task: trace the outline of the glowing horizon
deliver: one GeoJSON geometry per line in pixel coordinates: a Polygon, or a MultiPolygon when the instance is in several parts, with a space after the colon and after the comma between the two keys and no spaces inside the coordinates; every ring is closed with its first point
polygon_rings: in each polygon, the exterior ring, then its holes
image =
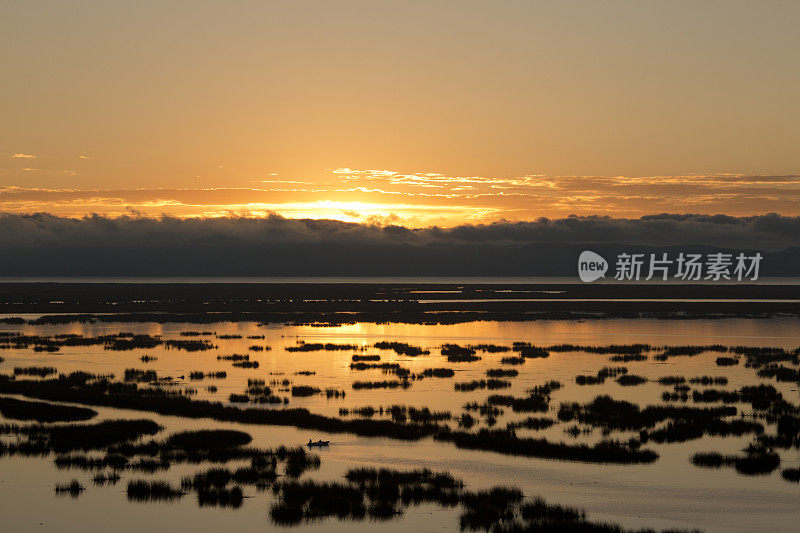
{"type": "Polygon", "coordinates": [[[58,216],[79,217],[91,214],[114,216],[137,213],[149,216],[202,217],[240,216],[261,217],[274,213],[287,218],[329,219],[382,225],[395,224],[409,227],[452,226],[468,223],[535,220],[541,217],[561,218],[571,215],[586,216],[599,214],[628,218],[664,213],[685,214],[727,214],[733,216],[748,216],[774,212],[786,215],[800,215],[800,176],[695,175],[691,176],[617,177],[568,176],[564,177],[528,176],[505,178],[487,178],[471,176],[447,176],[440,173],[406,174],[390,170],[357,170],[341,167],[315,183],[272,176],[251,187],[101,189],[0,187],[0,212],[17,213],[48,212],[58,216]]]}
{"type": "Polygon", "coordinates": [[[284,216],[423,226],[584,215],[635,217],[653,213],[800,214],[800,105],[800,35],[795,29],[800,3],[775,2],[767,9],[751,2],[732,0],[723,6],[704,2],[479,2],[439,3],[358,1],[277,3],[240,0],[235,10],[221,3],[143,0],[139,2],[45,2],[47,9],[11,2],[0,22],[0,30],[13,45],[0,50],[6,104],[0,114],[0,211],[19,213],[45,211],[67,216],[137,212],[185,217],[278,213],[284,216]]]}

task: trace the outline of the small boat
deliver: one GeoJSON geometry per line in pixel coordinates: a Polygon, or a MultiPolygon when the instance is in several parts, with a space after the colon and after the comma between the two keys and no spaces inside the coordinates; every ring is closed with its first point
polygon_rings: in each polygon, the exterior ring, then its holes
{"type": "Polygon", "coordinates": [[[324,440],[312,441],[310,438],[306,446],[310,447],[317,446],[317,447],[328,446],[330,443],[330,441],[322,441],[324,440]]]}

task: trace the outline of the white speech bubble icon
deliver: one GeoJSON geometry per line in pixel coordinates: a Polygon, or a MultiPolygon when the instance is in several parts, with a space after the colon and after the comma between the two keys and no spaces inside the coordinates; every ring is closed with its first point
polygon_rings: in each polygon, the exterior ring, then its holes
{"type": "Polygon", "coordinates": [[[608,263],[603,257],[596,253],[591,251],[582,251],[578,260],[578,271],[581,281],[586,282],[591,282],[604,277],[608,269],[608,263]]]}

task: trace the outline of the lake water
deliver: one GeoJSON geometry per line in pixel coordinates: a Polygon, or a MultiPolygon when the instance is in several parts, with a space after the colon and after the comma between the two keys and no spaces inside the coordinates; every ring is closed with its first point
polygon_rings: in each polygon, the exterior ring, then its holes
{"type": "MultiPolygon", "coordinates": [[[[718,320],[614,320],[514,322],[477,322],[453,325],[376,324],[360,323],[333,327],[261,325],[251,322],[207,324],[87,324],[2,326],[2,330],[31,335],[73,334],[92,337],[125,331],[172,339],[207,339],[218,348],[196,352],[162,348],[107,352],[101,346],[65,347],[53,354],[24,349],[1,350],[0,373],[24,366],[54,366],[61,374],[79,370],[121,376],[126,368],[155,370],[160,377],[175,377],[173,389],[195,389],[198,398],[226,401],[231,393],[244,393],[248,379],[290,380],[292,385],[306,385],[345,391],[345,398],[326,398],[324,393],[301,399],[281,390],[275,393],[289,398],[288,407],[303,407],[320,414],[339,417],[340,409],[399,404],[461,414],[464,403],[481,402],[491,393],[522,395],[527,389],[554,379],[565,385],[553,393],[550,412],[535,415],[554,418],[560,402],[586,402],[603,393],[644,406],[662,403],[661,392],[671,389],[652,381],[663,376],[723,376],[730,380],[725,390],[765,382],[742,364],[726,367],[716,365],[720,353],[709,351],[696,356],[622,363],[610,363],[609,356],[578,351],[553,353],[547,358],[526,359],[523,365],[500,365],[501,358],[515,354],[478,352],[479,362],[451,363],[439,351],[444,343],[509,345],[520,340],[544,347],[566,343],[589,346],[614,344],[764,346],[796,348],[800,345],[800,319],[722,319],[718,320]],[[395,379],[378,369],[352,370],[351,355],[379,355],[382,362],[397,363],[417,374],[428,368],[452,368],[456,376],[413,381],[408,389],[353,390],[352,382],[395,379]],[[574,382],[577,375],[594,375],[603,367],[622,365],[651,382],[625,388],[611,379],[600,385],[580,386],[574,382]],[[487,368],[518,369],[509,389],[456,392],[453,383],[485,379],[487,368]],[[372,347],[378,341],[402,342],[430,350],[429,354],[411,357],[372,347]],[[357,350],[297,352],[286,351],[300,342],[354,344],[357,350]],[[246,354],[260,365],[257,369],[234,368],[219,355],[246,354]],[[195,371],[226,371],[226,379],[189,380],[189,373],[195,371]],[[186,331],[204,331],[212,334],[192,338],[180,335],[186,331]],[[269,346],[269,351],[252,351],[253,346],[269,346]],[[143,354],[157,359],[143,364],[143,354]]],[[[257,446],[297,445],[316,438],[332,440],[330,448],[321,450],[322,467],[306,475],[316,479],[340,479],[346,469],[362,465],[404,468],[424,466],[453,473],[473,489],[505,484],[519,486],[528,496],[541,495],[551,502],[582,507],[590,519],[616,522],[628,528],[698,528],[710,531],[796,531],[798,487],[781,479],[779,470],[763,476],[742,476],[731,469],[707,470],[690,465],[689,457],[697,451],[739,452],[753,437],[705,437],[680,444],[646,444],[661,455],[656,463],[643,465],[603,465],[508,456],[490,452],[469,451],[429,439],[413,442],[314,432],[285,427],[243,425],[100,408],[100,418],[148,418],[163,424],[168,432],[186,428],[231,427],[251,433],[257,446]]],[[[0,511],[7,531],[108,529],[139,532],[143,529],[208,531],[229,530],[281,530],[268,519],[270,496],[253,491],[240,509],[199,508],[190,497],[175,503],[130,504],[125,497],[124,482],[114,487],[92,487],[89,472],[55,470],[50,458],[0,458],[0,511]],[[81,478],[89,488],[77,499],[53,496],[54,483],[81,478]]],[[[458,531],[458,512],[430,506],[411,507],[401,519],[380,523],[381,530],[458,531]]],[[[569,425],[560,423],[541,431],[520,430],[520,434],[556,441],[593,443],[601,439],[600,430],[574,437],[565,432],[569,425]]],[[[375,530],[377,524],[330,521],[301,525],[300,530],[350,531],[375,530]]],[[[151,477],[176,481],[193,470],[182,465],[151,477]]],[[[781,450],[782,467],[797,467],[800,462],[797,450],[781,450]]],[[[797,384],[769,382],[796,404],[797,384]]],[[[497,428],[523,416],[508,411],[497,419],[497,428]]]]}

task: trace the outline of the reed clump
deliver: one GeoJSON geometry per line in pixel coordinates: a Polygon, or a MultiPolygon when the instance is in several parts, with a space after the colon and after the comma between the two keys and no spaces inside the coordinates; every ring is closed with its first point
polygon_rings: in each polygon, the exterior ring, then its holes
{"type": "Polygon", "coordinates": [[[399,342],[380,341],[373,345],[376,349],[391,350],[399,355],[403,355],[413,357],[430,354],[430,351],[417,346],[414,346],[407,343],[399,342]]]}
{"type": "Polygon", "coordinates": [[[72,422],[89,420],[97,415],[97,412],[91,409],[80,407],[67,406],[43,402],[36,402],[0,397],[0,414],[6,418],[16,420],[30,420],[41,423],[64,422],[72,422]]]}
{"type": "Polygon", "coordinates": [[[43,378],[57,373],[56,369],[52,367],[34,366],[29,366],[27,367],[16,367],[12,370],[14,375],[19,375],[34,376],[43,378]]]}
{"type": "Polygon", "coordinates": [[[85,489],[81,483],[77,480],[72,480],[71,482],[63,484],[56,484],[54,489],[56,494],[67,494],[73,497],[78,497],[85,489]]]}
{"type": "Polygon", "coordinates": [[[130,501],[141,502],[166,501],[171,501],[182,498],[186,493],[174,487],[165,482],[160,481],[133,480],[128,483],[126,491],[127,497],[130,501]]]}
{"type": "Polygon", "coordinates": [[[518,376],[519,372],[515,369],[509,369],[498,368],[494,369],[488,369],[486,372],[487,377],[493,378],[514,377],[518,376]]]}

